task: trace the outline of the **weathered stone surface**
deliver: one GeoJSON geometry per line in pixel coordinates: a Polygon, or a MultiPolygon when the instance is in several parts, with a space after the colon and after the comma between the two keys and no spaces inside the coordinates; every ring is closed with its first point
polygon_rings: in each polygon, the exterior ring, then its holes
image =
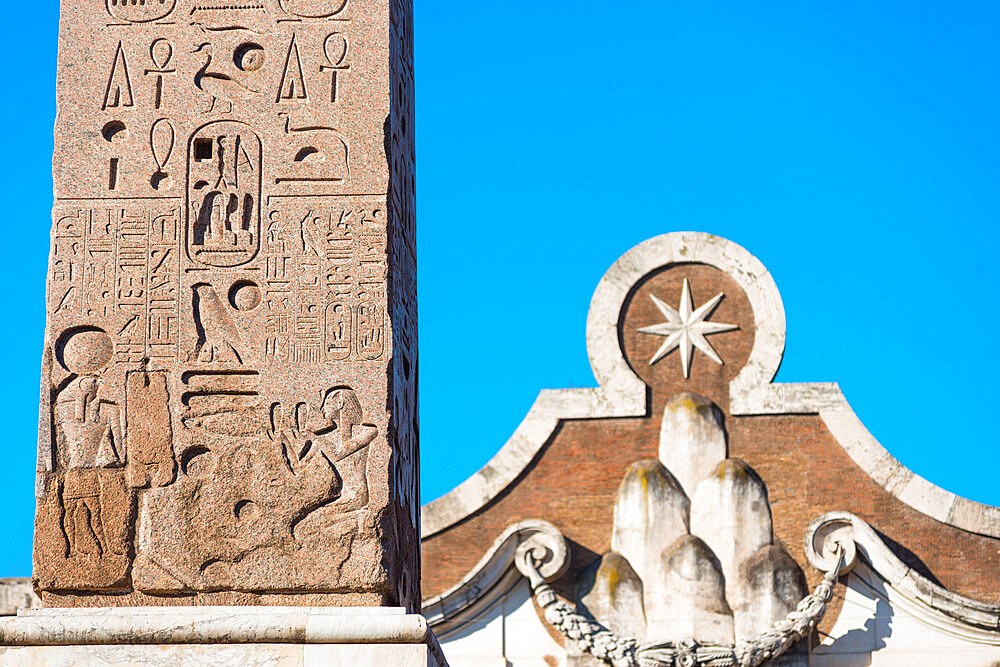
{"type": "Polygon", "coordinates": [[[612,537],[612,549],[626,558],[641,579],[649,581],[658,566],[660,554],[678,538],[688,532],[689,501],[672,475],[655,459],[647,459],[631,464],[620,486],[615,507],[612,537]]]}
{"type": "Polygon", "coordinates": [[[692,503],[691,528],[693,533],[703,538],[718,558],[720,562],[727,581],[732,582],[736,580],[740,564],[753,553],[772,543],[772,522],[766,487],[755,472],[745,463],[737,459],[727,459],[716,466],[710,475],[699,484],[692,503]]]}
{"type": "MultiPolygon", "coordinates": [[[[687,638],[722,643],[751,638],[781,620],[808,594],[802,570],[780,546],[773,546],[770,509],[766,487],[754,470],[741,460],[725,458],[726,437],[716,405],[691,393],[683,393],[668,402],[662,422],[660,452],[689,477],[709,471],[694,487],[694,497],[689,500],[674,475],[657,459],[641,459],[629,467],[618,489],[612,531],[612,550],[577,577],[577,599],[594,618],[617,633],[643,641],[676,641],[687,638]]],[[[580,666],[593,664],[590,657],[573,657],[580,666]]]]}
{"type": "Polygon", "coordinates": [[[340,665],[346,667],[361,665],[405,665],[445,667],[446,662],[439,646],[423,617],[406,613],[402,608],[382,608],[204,607],[182,610],[142,607],[125,610],[104,608],[88,609],[50,609],[30,611],[16,618],[0,620],[0,665],[25,665],[64,666],[87,664],[114,665],[218,665],[238,667],[249,665],[340,665]]]}
{"type": "Polygon", "coordinates": [[[42,384],[34,582],[50,605],[159,604],[240,603],[419,605],[415,280],[413,192],[411,5],[405,0],[93,2],[62,0],[54,164],[55,190],[42,384]]]}
{"type": "Polygon", "coordinates": [[[684,535],[662,554],[655,580],[644,588],[645,609],[647,620],[647,636],[661,641],[695,637],[701,642],[733,643],[734,629],[732,612],[726,600],[725,580],[717,558],[701,539],[693,535],[684,535]]]}
{"type": "Polygon", "coordinates": [[[677,480],[689,498],[693,496],[698,483],[712,472],[717,463],[728,455],[722,413],[710,400],[689,392],[681,392],[666,404],[661,424],[658,458],[677,480]]]}
{"type": "Polygon", "coordinates": [[[0,616],[15,615],[21,610],[30,609],[40,607],[41,602],[33,590],[30,578],[5,578],[0,580],[0,616]]]}
{"type": "Polygon", "coordinates": [[[580,598],[589,613],[596,619],[602,619],[610,630],[622,636],[645,639],[646,623],[643,599],[643,583],[626,558],[612,550],[602,557],[592,580],[583,582],[583,590],[580,598]]]}
{"type": "Polygon", "coordinates": [[[809,592],[805,577],[801,569],[782,547],[771,545],[757,551],[740,565],[738,577],[731,584],[729,598],[733,603],[737,640],[748,639],[768,629],[776,622],[786,617],[809,592]]]}

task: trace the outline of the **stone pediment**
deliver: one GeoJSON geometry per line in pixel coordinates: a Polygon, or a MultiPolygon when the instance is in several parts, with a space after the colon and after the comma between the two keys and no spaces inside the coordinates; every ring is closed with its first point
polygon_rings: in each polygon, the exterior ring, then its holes
{"type": "MultiPolygon", "coordinates": [[[[568,562],[548,593],[533,582],[538,608],[545,607],[547,621],[572,637],[589,627],[605,639],[626,637],[634,648],[661,641],[659,659],[680,659],[678,651],[719,645],[730,657],[794,616],[797,604],[820,604],[824,572],[838,572],[829,559],[837,540],[818,542],[827,551],[823,568],[800,547],[815,518],[837,509],[878,531],[878,545],[853,550],[862,570],[888,583],[904,567],[913,582],[905,590],[885,587],[933,615],[955,617],[974,635],[994,620],[1000,585],[989,573],[1000,564],[1000,510],[950,494],[902,466],[866,430],[835,383],[773,383],[785,350],[785,315],[777,286],[765,267],[746,250],[725,239],[703,233],[677,232],[649,239],[621,256],[598,283],[587,319],[587,348],[597,387],[543,390],[510,439],[481,471],[422,509],[425,604],[447,636],[486,604],[482,548],[519,522],[543,520],[566,539],[568,562]],[[928,608],[924,599],[941,600],[944,592],[949,604],[928,608]],[[894,554],[871,561],[866,554],[894,554]]],[[[843,600],[836,598],[819,631],[828,631],[840,613],[843,600]]],[[[810,633],[811,623],[800,615],[804,634],[786,636],[786,644],[810,633]]]]}
{"type": "MultiPolygon", "coordinates": [[[[712,369],[710,360],[694,358],[723,390],[719,396],[710,396],[736,416],[817,414],[834,439],[863,471],[887,492],[918,511],[937,520],[972,533],[1000,538],[1000,509],[957,496],[916,475],[897,461],[866,429],[835,382],[773,383],[785,346],[785,311],[776,283],[760,261],[737,244],[717,236],[695,232],[677,232],[655,237],[631,249],[609,269],[594,292],[587,321],[587,349],[598,387],[543,390],[514,434],[485,467],[446,495],[425,505],[422,510],[422,536],[427,539],[484,507],[519,476],[544,445],[560,420],[644,416],[648,412],[647,388],[678,381],[683,373],[676,359],[664,359],[668,368],[646,364],[656,348],[655,340],[638,332],[639,324],[656,324],[657,316],[652,303],[631,307],[656,285],[663,285],[662,295],[675,299],[685,275],[705,275],[705,283],[729,286],[714,320],[730,322],[729,309],[744,312],[739,329],[729,334],[724,364],[712,369]],[[636,359],[630,359],[629,350],[636,351],[636,359]]],[[[700,385],[697,368],[692,379],[680,385],[700,385]]]]}

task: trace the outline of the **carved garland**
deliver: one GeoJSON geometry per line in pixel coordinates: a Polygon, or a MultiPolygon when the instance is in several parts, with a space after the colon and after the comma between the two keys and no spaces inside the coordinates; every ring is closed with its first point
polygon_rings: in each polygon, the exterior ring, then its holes
{"type": "Polygon", "coordinates": [[[699,665],[714,667],[756,667],[767,660],[780,656],[796,642],[808,636],[824,615],[837,577],[850,567],[845,564],[846,549],[839,542],[835,542],[833,564],[813,593],[803,598],[794,610],[767,630],[750,639],[733,644],[703,644],[693,639],[640,645],[636,639],[619,637],[595,621],[580,614],[569,604],[559,599],[538,569],[553,556],[543,545],[526,542],[518,551],[515,561],[518,570],[529,579],[536,602],[544,610],[546,620],[584,651],[615,667],[692,667],[699,665]]]}

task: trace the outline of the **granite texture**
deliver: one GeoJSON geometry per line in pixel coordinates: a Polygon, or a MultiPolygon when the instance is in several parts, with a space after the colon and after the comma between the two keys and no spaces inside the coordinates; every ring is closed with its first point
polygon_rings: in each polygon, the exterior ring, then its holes
{"type": "Polygon", "coordinates": [[[63,0],[61,7],[54,164],[55,191],[41,393],[34,582],[46,605],[283,604],[419,605],[414,210],[412,7],[400,0],[187,0],[148,2],[63,0]]]}

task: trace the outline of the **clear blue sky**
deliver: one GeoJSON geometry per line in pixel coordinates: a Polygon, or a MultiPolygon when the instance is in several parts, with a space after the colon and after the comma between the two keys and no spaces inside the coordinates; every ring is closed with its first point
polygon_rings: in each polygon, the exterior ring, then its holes
{"type": "MultiPolygon", "coordinates": [[[[1000,4],[983,2],[672,2],[637,0],[619,5],[584,0],[529,3],[518,8],[460,0],[416,0],[418,215],[422,477],[425,502],[449,490],[485,463],[507,439],[542,388],[593,385],[583,338],[588,299],[604,271],[621,253],[650,236],[681,229],[708,231],[735,240],[760,258],[773,273],[785,302],[789,334],[781,381],[838,381],[869,429],[902,463],[952,492],[999,505],[994,397],[1000,359],[993,348],[997,327],[1000,112],[1000,4]]],[[[39,366],[44,312],[43,296],[51,195],[50,164],[57,2],[48,0],[5,5],[2,157],[7,242],[1,245],[8,304],[2,338],[6,369],[2,392],[8,423],[1,451],[0,576],[29,575],[39,366]]]]}

